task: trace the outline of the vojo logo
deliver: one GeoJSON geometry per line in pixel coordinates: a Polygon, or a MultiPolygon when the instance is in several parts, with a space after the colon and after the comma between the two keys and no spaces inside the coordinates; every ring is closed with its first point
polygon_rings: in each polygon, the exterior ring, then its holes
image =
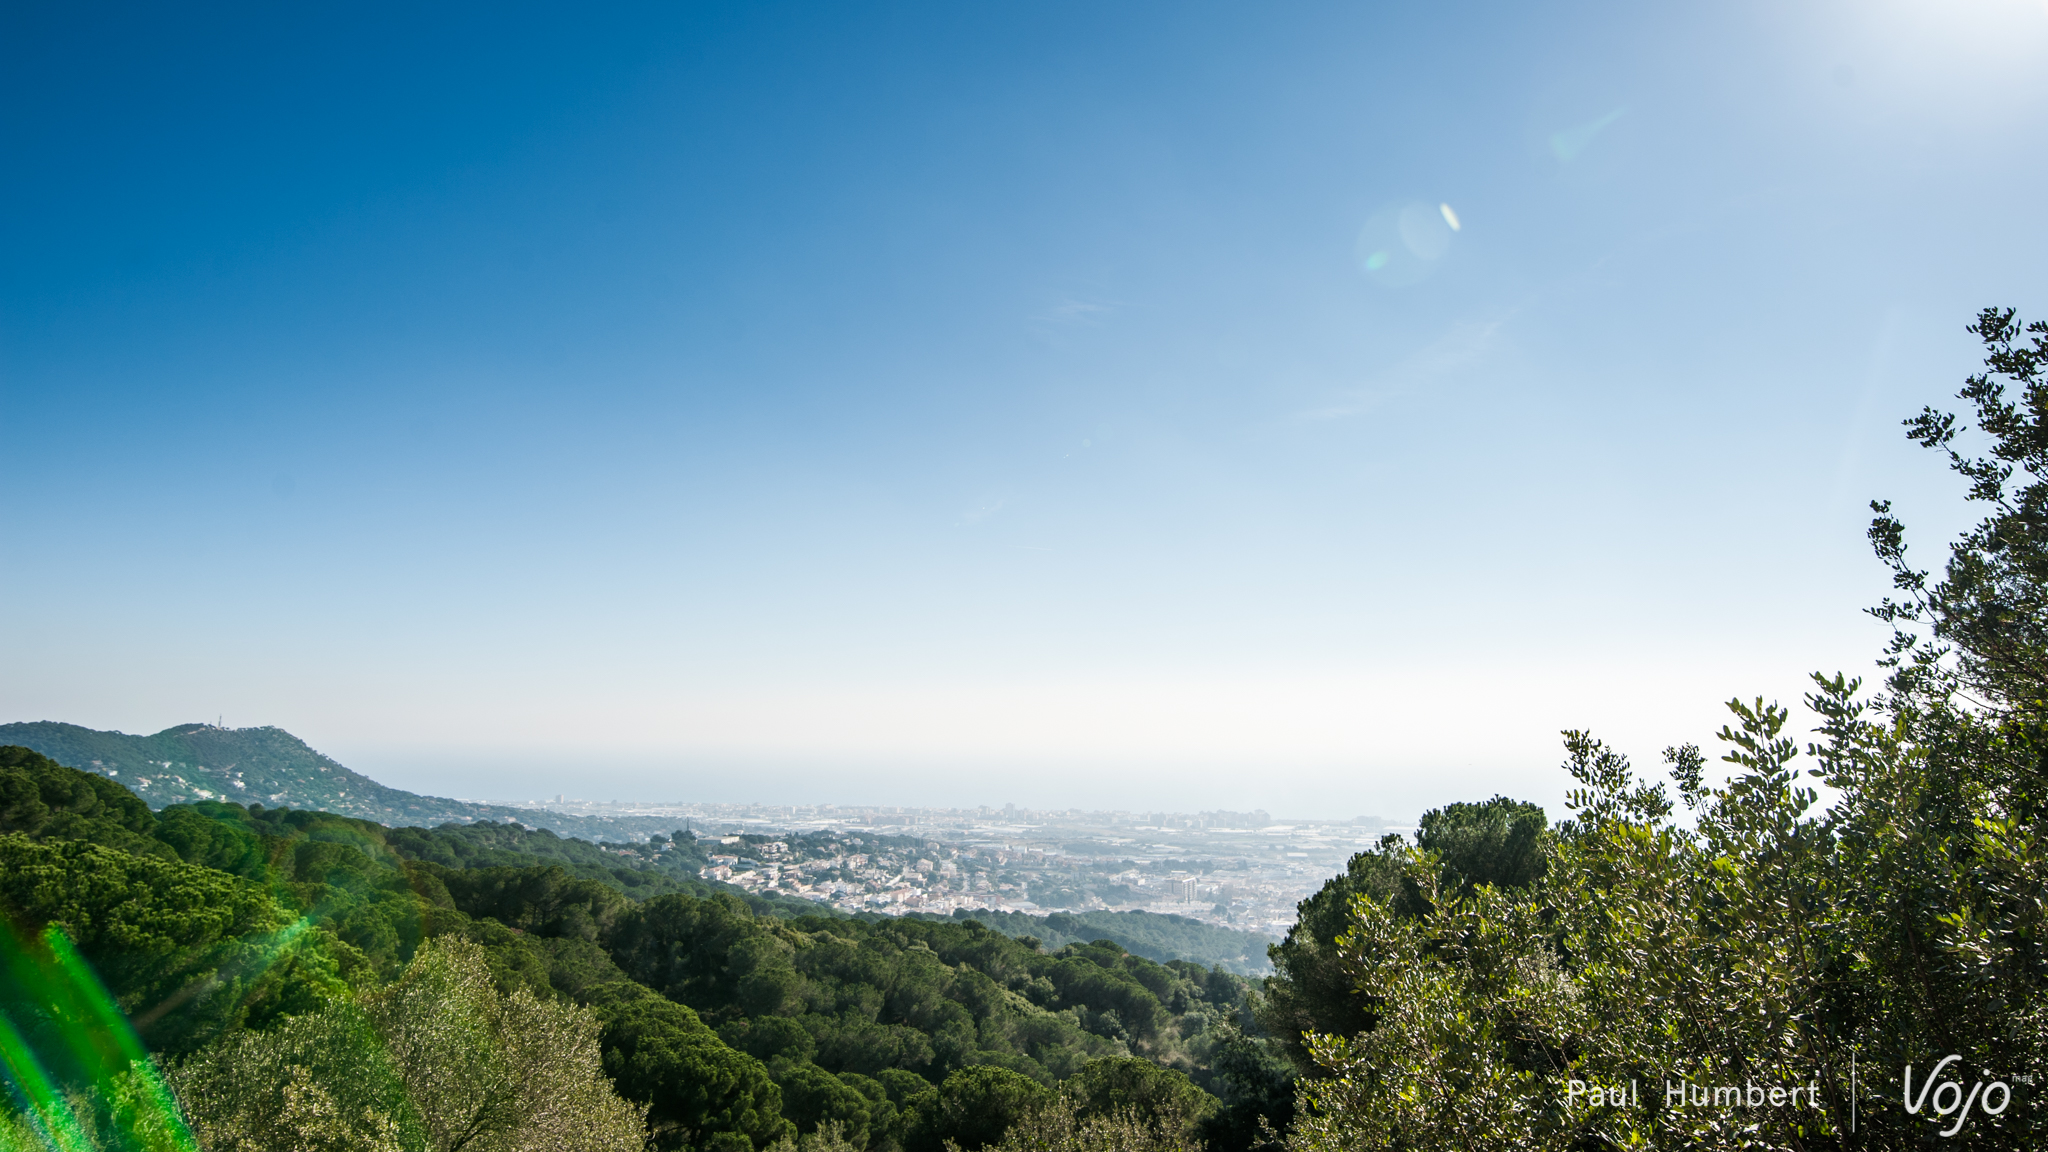
{"type": "Polygon", "coordinates": [[[1960,1056],[1952,1054],[1942,1059],[1926,1075],[1916,1096],[1914,1090],[1913,1067],[1906,1065],[1902,1100],[1909,1115],[1919,1115],[1924,1108],[1931,1108],[1929,1120],[1938,1124],[1953,1115],[1954,1121],[1939,1134],[1947,1138],[1956,1135],[1968,1120],[1973,1109],[1991,1116],[2001,1115],[2011,1104],[2011,1087],[2003,1080],[1977,1081],[1966,1093],[1960,1080],[1940,1078],[1949,1064],[1960,1062],[1960,1056]]]}

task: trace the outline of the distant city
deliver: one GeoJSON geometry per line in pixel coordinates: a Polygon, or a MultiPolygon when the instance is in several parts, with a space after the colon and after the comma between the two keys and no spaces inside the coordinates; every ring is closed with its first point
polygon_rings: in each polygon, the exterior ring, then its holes
{"type": "MultiPolygon", "coordinates": [[[[1296,905],[1387,833],[1409,833],[1413,826],[1367,815],[1351,819],[1276,819],[1264,811],[1152,812],[871,806],[800,806],[579,801],[560,795],[552,799],[496,804],[645,828],[658,821],[697,835],[712,856],[703,876],[752,890],[773,891],[852,911],[952,913],[959,908],[1033,913],[1142,910],[1179,915],[1220,926],[1281,936],[1294,924],[1296,905]]],[[[613,845],[622,854],[641,850],[627,845],[613,845]]]]}
{"type": "Polygon", "coordinates": [[[1414,824],[1380,817],[1277,818],[1265,811],[1096,811],[1016,807],[936,808],[860,805],[785,805],[588,801],[568,797],[488,802],[417,795],[362,776],[278,727],[230,728],[192,722],[143,737],[44,720],[0,725],[0,744],[18,744],[124,785],[154,808],[215,801],[327,811],[396,827],[511,822],[590,842],[633,866],[666,869],[659,848],[677,830],[707,840],[702,878],[853,911],[950,915],[962,908],[1021,913],[1152,911],[1277,938],[1294,925],[1296,904],[1386,834],[1411,832],[1414,824]]]}

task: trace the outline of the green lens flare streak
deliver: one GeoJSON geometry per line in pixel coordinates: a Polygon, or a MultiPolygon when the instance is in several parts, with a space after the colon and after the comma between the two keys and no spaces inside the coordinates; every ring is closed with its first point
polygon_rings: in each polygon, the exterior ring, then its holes
{"type": "MultiPolygon", "coordinates": [[[[17,1104],[47,1145],[62,1152],[92,1152],[67,1103],[50,1081],[24,1039],[4,1014],[0,1014],[0,1064],[4,1067],[17,1104]]],[[[11,1141],[5,1146],[8,1152],[14,1152],[11,1141]]],[[[0,1131],[0,1140],[8,1139],[7,1134],[0,1131]]]]}
{"type": "Polygon", "coordinates": [[[250,954],[223,967],[220,971],[193,982],[153,1007],[134,1016],[131,1029],[148,1029],[157,1019],[195,999],[211,992],[226,979],[252,975],[268,968],[278,960],[292,942],[314,925],[310,917],[302,917],[293,923],[267,936],[250,941],[250,954]]]}
{"type": "Polygon", "coordinates": [[[0,1060],[17,1102],[53,1152],[139,1152],[146,1148],[196,1152],[198,1147],[173,1098],[121,1010],[63,932],[52,924],[33,942],[22,941],[11,931],[0,927],[0,967],[4,967],[8,987],[0,1005],[0,1060]],[[62,1086],[96,1090],[103,1104],[124,1103],[126,1116],[95,1147],[77,1113],[62,1086]],[[142,1131],[155,1134],[145,1144],[142,1131]]]}

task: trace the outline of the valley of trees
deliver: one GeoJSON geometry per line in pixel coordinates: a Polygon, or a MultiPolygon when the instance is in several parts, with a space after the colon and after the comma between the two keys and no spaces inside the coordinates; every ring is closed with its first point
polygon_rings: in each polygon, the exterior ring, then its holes
{"type": "Polygon", "coordinates": [[[1988,362],[1962,389],[1975,426],[1930,408],[1907,425],[1912,439],[1942,454],[1986,513],[1934,575],[1909,564],[1904,525],[1880,502],[1869,535],[1897,590],[1874,614],[1893,630],[1882,689],[1817,674],[1805,703],[1822,724],[1803,748],[1777,703],[1732,701],[1721,774],[1695,744],[1674,744],[1656,782],[1588,732],[1565,733],[1569,819],[1505,797],[1428,812],[1413,840],[1390,836],[1306,901],[1265,982],[1078,937],[1052,950],[975,921],[811,916],[706,888],[679,868],[617,867],[589,846],[492,826],[396,829],[322,813],[207,803],[152,810],[119,785],[16,747],[0,748],[0,1052],[10,1078],[0,1149],[682,1149],[749,1152],[1452,1150],[2036,1148],[2048,1133],[2034,1094],[2048,1074],[2048,325],[1989,310],[1976,321],[1988,362]],[[1672,1103],[1666,1082],[1802,1090],[1791,1105],[1672,1103]],[[1923,1075],[1920,1104],[1899,1083],[1908,1064],[1923,1075]]]}

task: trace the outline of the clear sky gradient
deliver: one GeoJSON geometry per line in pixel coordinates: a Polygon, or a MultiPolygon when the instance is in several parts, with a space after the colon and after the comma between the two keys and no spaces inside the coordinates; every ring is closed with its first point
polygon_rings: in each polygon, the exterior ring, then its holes
{"type": "Polygon", "coordinates": [[[1516,5],[1176,3],[18,6],[0,16],[0,433],[1,720],[54,719],[142,733],[187,720],[279,725],[391,785],[447,795],[1152,807],[1399,816],[1500,790],[1559,808],[1558,729],[1590,726],[1648,766],[1667,743],[1710,740],[1731,694],[1795,698],[1809,669],[1868,671],[1882,631],[1858,612],[1886,589],[1861,537],[1870,497],[1895,498],[1929,562],[1968,514],[1935,458],[1903,442],[1897,420],[1951,394],[1979,357],[1963,325],[1990,303],[2048,316],[2048,6],[2038,1],[1516,5]]]}

